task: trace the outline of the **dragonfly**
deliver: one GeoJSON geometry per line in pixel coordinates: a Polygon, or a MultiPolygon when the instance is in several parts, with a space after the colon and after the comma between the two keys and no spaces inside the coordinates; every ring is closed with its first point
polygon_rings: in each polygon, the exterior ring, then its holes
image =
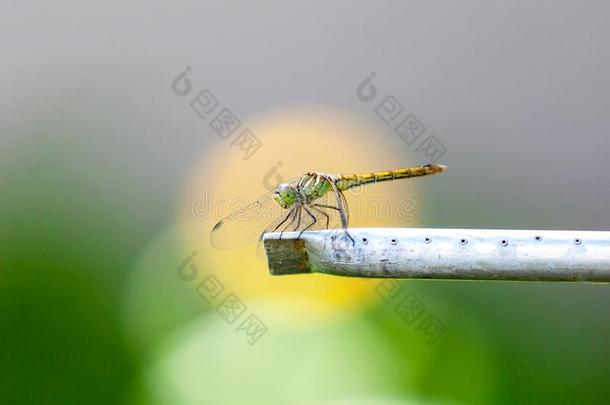
{"type": "Polygon", "coordinates": [[[340,174],[336,175],[319,172],[310,172],[280,184],[274,189],[257,200],[218,222],[211,231],[210,240],[213,247],[221,249],[229,249],[241,247],[260,241],[265,233],[280,231],[280,239],[285,231],[299,232],[297,239],[307,230],[337,229],[341,231],[354,243],[348,231],[349,213],[344,191],[374,183],[437,174],[446,170],[446,166],[438,164],[427,164],[418,166],[375,172],[355,174],[340,174]]]}

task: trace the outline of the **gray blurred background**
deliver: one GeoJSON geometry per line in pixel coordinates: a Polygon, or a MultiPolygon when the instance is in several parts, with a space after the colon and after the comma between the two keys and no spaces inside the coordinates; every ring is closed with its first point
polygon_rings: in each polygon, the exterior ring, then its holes
{"type": "Polygon", "coordinates": [[[30,5],[14,2],[6,3],[2,18],[3,76],[3,152],[9,155],[29,141],[55,143],[66,137],[74,144],[74,153],[100,155],[111,150],[117,167],[129,168],[134,181],[152,192],[169,191],[202,148],[222,141],[197,120],[188,107],[168,89],[172,79],[187,66],[192,66],[194,88],[209,88],[240,117],[284,106],[320,103],[346,108],[378,122],[372,108],[355,98],[355,87],[371,72],[377,72],[377,87],[394,96],[443,142],[448,151],[443,160],[453,168],[451,193],[438,202],[447,225],[506,226],[607,229],[603,218],[609,195],[605,183],[608,123],[610,48],[607,40],[610,7],[604,2],[589,1],[576,6],[572,2],[544,1],[510,3],[468,2],[366,2],[344,1],[287,4],[267,1],[238,3],[206,2],[115,4],[64,2],[30,5]],[[462,224],[459,212],[476,207],[481,224],[462,224]],[[26,124],[58,129],[52,134],[27,134],[26,124]],[[519,212],[507,223],[502,214],[519,212]]]}

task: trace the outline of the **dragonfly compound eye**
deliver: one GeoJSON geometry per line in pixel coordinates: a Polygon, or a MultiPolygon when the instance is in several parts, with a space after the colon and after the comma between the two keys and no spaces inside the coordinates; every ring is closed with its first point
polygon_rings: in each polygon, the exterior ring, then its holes
{"type": "Polygon", "coordinates": [[[275,199],[282,207],[287,208],[291,206],[296,202],[297,198],[295,189],[289,184],[283,183],[278,186],[275,193],[276,194],[275,199]]]}

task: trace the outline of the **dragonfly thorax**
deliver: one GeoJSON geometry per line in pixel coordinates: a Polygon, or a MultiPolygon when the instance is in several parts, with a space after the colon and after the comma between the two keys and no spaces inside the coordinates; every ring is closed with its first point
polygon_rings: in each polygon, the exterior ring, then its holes
{"type": "Polygon", "coordinates": [[[300,198],[304,203],[309,204],[323,196],[332,189],[332,187],[329,180],[332,176],[322,173],[312,172],[302,176],[296,186],[297,191],[300,198]]]}
{"type": "Polygon", "coordinates": [[[302,176],[296,184],[282,183],[274,190],[274,198],[279,205],[284,208],[289,208],[296,204],[309,204],[323,196],[331,190],[332,186],[329,180],[330,176],[314,172],[302,176]]]}

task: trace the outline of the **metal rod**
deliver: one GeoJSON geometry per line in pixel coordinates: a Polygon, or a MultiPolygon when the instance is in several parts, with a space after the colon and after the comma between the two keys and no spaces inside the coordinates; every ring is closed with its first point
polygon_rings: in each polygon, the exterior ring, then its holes
{"type": "Polygon", "coordinates": [[[355,243],[352,243],[341,230],[332,230],[305,232],[298,238],[298,232],[278,233],[270,233],[263,236],[270,274],[275,275],[309,273],[323,273],[333,275],[353,277],[437,279],[610,282],[610,232],[592,231],[457,229],[392,228],[356,228],[348,230],[355,243]]]}

